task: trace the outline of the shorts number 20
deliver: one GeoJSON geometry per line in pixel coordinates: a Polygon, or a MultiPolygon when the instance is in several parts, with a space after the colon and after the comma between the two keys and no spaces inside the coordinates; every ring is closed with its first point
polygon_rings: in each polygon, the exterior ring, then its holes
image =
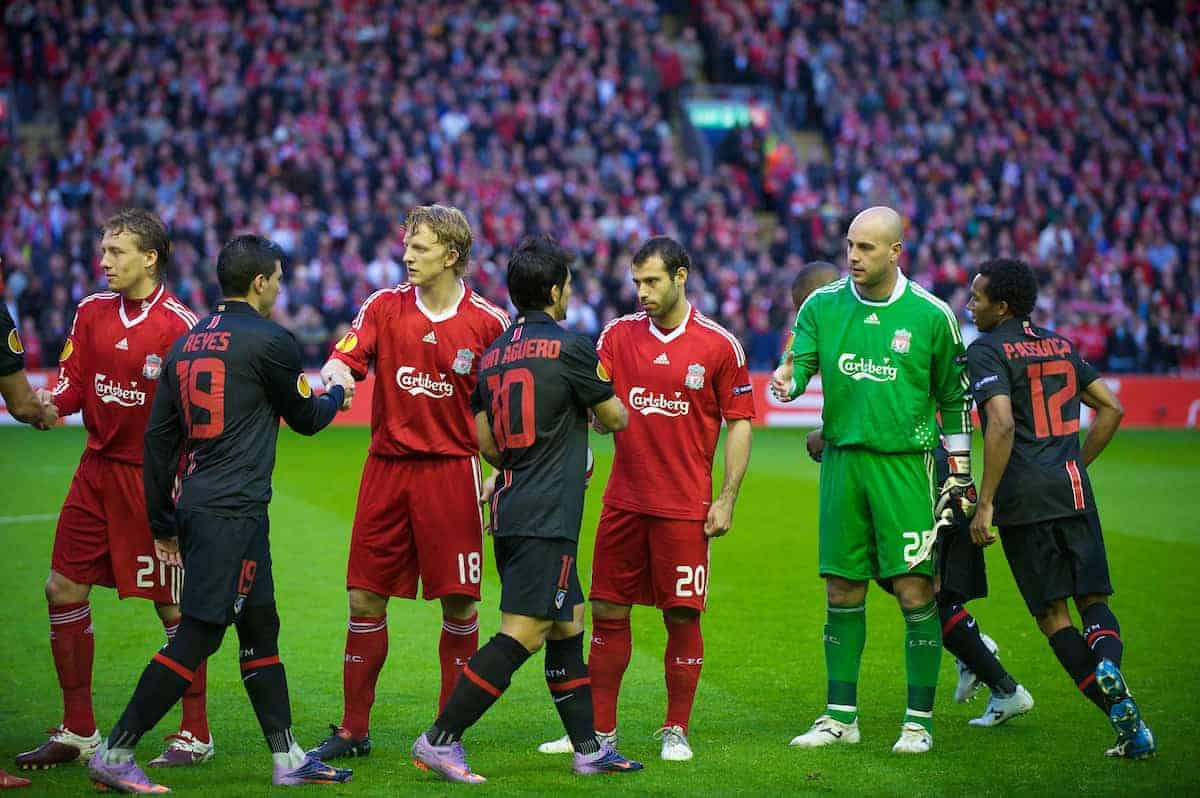
{"type": "Polygon", "coordinates": [[[706,571],[704,565],[697,565],[694,569],[690,566],[682,565],[675,568],[679,577],[676,582],[675,593],[677,597],[683,597],[704,596],[706,588],[706,571]]]}

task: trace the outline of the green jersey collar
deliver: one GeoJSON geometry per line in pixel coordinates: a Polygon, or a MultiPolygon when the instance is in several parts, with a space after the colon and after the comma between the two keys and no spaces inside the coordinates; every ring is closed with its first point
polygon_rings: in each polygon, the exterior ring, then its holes
{"type": "Polygon", "coordinates": [[[898,300],[903,294],[909,281],[903,273],[899,271],[896,284],[888,299],[881,301],[876,301],[868,299],[860,295],[852,280],[848,279],[847,281],[854,297],[860,302],[866,305],[873,306],[887,306],[892,304],[898,300]]]}

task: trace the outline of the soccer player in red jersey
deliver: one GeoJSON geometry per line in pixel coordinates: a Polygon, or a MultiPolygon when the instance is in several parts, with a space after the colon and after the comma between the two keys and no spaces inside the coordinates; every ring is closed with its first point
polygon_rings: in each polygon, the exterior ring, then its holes
{"type": "Polygon", "coordinates": [[[335,346],[322,378],[349,374],[361,381],[373,363],[375,373],[370,446],[361,481],[351,540],[347,577],[350,616],[344,658],[344,714],[340,725],[312,753],[323,760],[370,754],[369,717],[377,680],[387,654],[386,608],[390,597],[416,598],[419,580],[425,600],[440,599],[444,616],[439,648],[441,675],[439,709],[444,705],[462,668],[478,647],[477,602],[482,572],[482,514],[478,499],[482,481],[474,417],[469,406],[482,352],[510,325],[508,314],[472,291],[463,281],[473,237],[465,216],[454,207],[432,205],[413,208],[406,221],[405,256],[409,282],[375,292],[365,301],[350,330],[335,346]]]}
{"type": "MultiPolygon", "coordinates": [[[[668,237],[651,238],[633,257],[632,276],[644,311],[613,320],[602,332],[598,345],[599,362],[630,411],[629,427],[615,436],[615,455],[595,542],[591,591],[593,633],[589,658],[597,732],[615,744],[618,690],[631,655],[630,614],[632,603],[661,608],[668,635],[664,659],[668,701],[662,730],[662,759],[679,761],[693,758],[687,735],[693,701],[703,661],[700,615],[705,608],[709,571],[709,541],[730,531],[735,501],[749,461],[754,410],[752,388],[743,350],[735,336],[693,308],[684,294],[691,260],[682,246],[668,237]],[[723,419],[727,423],[724,484],[715,502],[712,498],[712,464],[723,419]]],[[[548,754],[570,749],[557,740],[538,748],[548,754]]]]}
{"type": "MultiPolygon", "coordinates": [[[[181,618],[178,603],[182,572],[157,560],[148,521],[142,484],[143,440],[164,357],[173,342],[195,324],[198,317],[164,287],[163,274],[170,258],[170,242],[164,223],[150,211],[129,208],[114,215],[103,227],[101,264],[110,288],[82,299],[60,358],[60,375],[51,399],[62,417],[81,411],[88,434],[86,447],[59,516],[45,592],[49,605],[51,647],[64,701],[64,718],[45,743],[15,758],[21,768],[47,768],[82,757],[86,762],[101,741],[94,717],[91,688],[94,642],[88,596],[93,585],[116,587],[120,598],[137,597],[152,600],[169,639],[175,633],[181,618]]],[[[205,707],[205,681],[202,667],[184,699],[182,728],[152,765],[188,765],[210,760],[213,754],[205,707]]]]}

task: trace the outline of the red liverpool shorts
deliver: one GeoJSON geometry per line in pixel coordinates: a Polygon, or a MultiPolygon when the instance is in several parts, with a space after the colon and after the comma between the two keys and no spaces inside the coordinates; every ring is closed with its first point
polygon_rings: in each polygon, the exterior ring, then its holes
{"type": "Polygon", "coordinates": [[[685,607],[704,610],[706,605],[709,567],[709,540],[704,533],[704,521],[673,519],[649,515],[605,505],[601,514],[594,547],[590,599],[625,605],[639,604],[660,608],[685,607]]]}
{"type": "Polygon", "coordinates": [[[482,511],[478,499],[482,478],[478,457],[396,458],[368,455],[364,467],[352,533],[347,574],[347,589],[363,589],[384,596],[415,598],[419,580],[426,600],[452,595],[465,595],[479,600],[483,561],[482,536],[482,511]]]}
{"type": "Polygon", "coordinates": [[[147,518],[141,467],[109,459],[91,450],[85,450],[60,513],[53,548],[51,566],[53,570],[80,584],[116,587],[120,598],[141,597],[163,604],[178,604],[184,570],[162,563],[157,559],[147,518]]]}

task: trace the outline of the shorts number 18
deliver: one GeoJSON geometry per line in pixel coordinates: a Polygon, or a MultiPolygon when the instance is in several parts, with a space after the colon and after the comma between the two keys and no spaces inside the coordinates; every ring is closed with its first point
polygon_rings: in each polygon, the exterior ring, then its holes
{"type": "Polygon", "coordinates": [[[458,553],[458,567],[460,582],[462,584],[479,584],[481,580],[481,557],[479,552],[471,552],[466,554],[462,553],[458,553]]]}

